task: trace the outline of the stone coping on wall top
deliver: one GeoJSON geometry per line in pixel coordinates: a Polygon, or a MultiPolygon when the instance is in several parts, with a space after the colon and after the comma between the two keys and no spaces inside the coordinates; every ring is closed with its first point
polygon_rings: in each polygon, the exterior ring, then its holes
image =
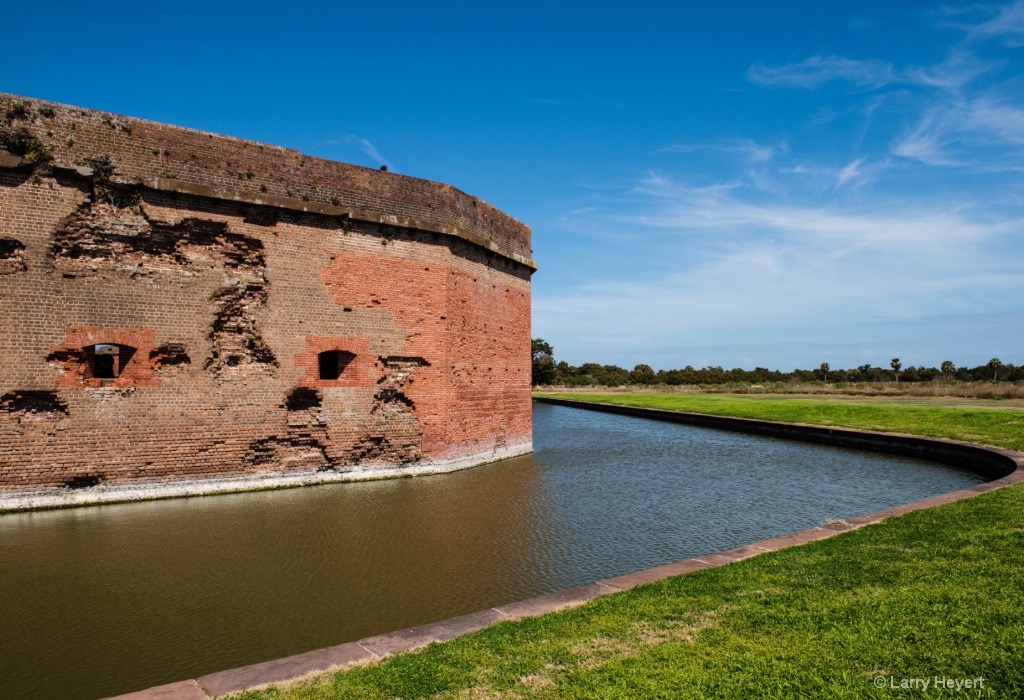
{"type": "MultiPolygon", "coordinates": [[[[908,513],[968,498],[1024,481],[1024,453],[958,441],[890,433],[867,433],[873,436],[887,438],[890,444],[912,440],[911,450],[916,451],[918,441],[931,442],[933,451],[950,450],[949,462],[971,451],[990,461],[1005,464],[1007,473],[989,482],[905,504],[741,546],[598,581],[590,584],[443,620],[288,657],[206,675],[119,696],[107,700],[203,700],[270,684],[291,682],[306,676],[335,670],[356,664],[368,663],[392,654],[408,651],[484,629],[498,622],[542,615],[580,605],[600,597],[664,579],[729,564],[764,553],[812,542],[908,513]]],[[[662,410],[537,397],[536,401],[588,409],[664,418],[662,410]]],[[[752,421],[787,429],[787,438],[796,439],[802,433],[812,441],[819,442],[821,426],[763,421],[752,421]]],[[[843,428],[829,428],[836,434],[849,433],[855,437],[867,432],[843,428]]],[[[743,427],[747,419],[741,419],[729,429],[750,432],[743,427]]],[[[979,463],[969,461],[965,466],[975,470],[979,463]]]]}
{"type": "MultiPolygon", "coordinates": [[[[141,182],[144,186],[157,190],[286,209],[329,216],[338,216],[363,221],[457,237],[521,264],[535,271],[538,267],[533,260],[508,250],[493,242],[457,227],[404,217],[354,208],[266,194],[259,194],[221,187],[191,183],[168,178],[154,178],[141,182]]],[[[119,183],[129,185],[134,183],[126,181],[119,183]]]]}
{"type": "MultiPolygon", "coordinates": [[[[256,193],[230,188],[187,182],[170,178],[158,178],[144,179],[140,182],[113,177],[112,183],[127,186],[141,185],[154,190],[284,209],[333,217],[339,217],[456,237],[527,267],[531,273],[536,271],[537,265],[532,259],[514,252],[494,242],[455,226],[440,224],[412,218],[351,207],[321,203],[263,193],[256,193]]],[[[51,168],[64,174],[88,179],[94,176],[94,169],[84,166],[53,164],[51,168]]],[[[20,157],[0,154],[0,168],[12,169],[20,167],[24,160],[20,157]]]]}
{"type": "MultiPolygon", "coordinates": [[[[74,176],[76,170],[106,158],[117,176],[137,185],[157,177],[240,192],[264,193],[290,200],[303,194],[301,204],[344,204],[382,216],[434,222],[436,228],[450,228],[471,233],[473,237],[498,244],[495,252],[530,267],[530,229],[525,224],[483,200],[444,183],[368,167],[306,155],[294,149],[154,121],[0,92],[0,107],[8,106],[8,126],[26,129],[52,152],[52,168],[74,176]],[[14,115],[13,106],[21,106],[20,114],[14,115]]],[[[13,154],[0,154],[0,167],[34,169],[36,164],[13,154]]]]}

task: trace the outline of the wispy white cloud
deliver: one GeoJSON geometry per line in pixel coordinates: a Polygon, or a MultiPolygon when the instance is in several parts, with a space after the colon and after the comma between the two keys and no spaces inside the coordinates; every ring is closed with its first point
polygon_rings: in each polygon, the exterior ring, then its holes
{"type": "Polygon", "coordinates": [[[737,165],[745,169],[744,175],[753,186],[766,192],[780,193],[779,187],[774,177],[774,162],[779,156],[788,153],[788,142],[784,139],[773,145],[763,143],[750,139],[733,139],[719,139],[711,142],[697,143],[677,143],[658,150],[659,153],[692,153],[698,151],[706,151],[716,154],[722,154],[733,157],[737,165]]]}
{"type": "Polygon", "coordinates": [[[970,102],[966,111],[963,115],[959,125],[962,130],[997,143],[1024,146],[1024,106],[1019,103],[1011,103],[987,97],[983,97],[970,102]]]}
{"type": "Polygon", "coordinates": [[[1024,46],[1024,1],[1016,0],[1013,3],[1000,8],[996,16],[971,28],[969,35],[972,40],[1002,39],[1005,44],[1012,47],[1019,47],[1024,46]]]}
{"type": "Polygon", "coordinates": [[[933,111],[922,117],[920,121],[910,130],[892,143],[890,150],[894,155],[916,160],[929,165],[956,165],[959,163],[945,154],[945,149],[956,141],[946,135],[949,129],[937,123],[942,121],[941,117],[933,111]]]}
{"type": "Polygon", "coordinates": [[[979,172],[1024,171],[1024,104],[1006,95],[991,92],[947,101],[934,105],[922,115],[917,123],[893,140],[890,151],[895,155],[916,160],[928,165],[967,168],[979,172]]]}
{"type": "Polygon", "coordinates": [[[851,180],[861,175],[860,167],[867,158],[863,157],[851,162],[840,170],[836,179],[836,188],[840,187],[851,180]]]}
{"type": "MultiPolygon", "coordinates": [[[[664,153],[677,152],[688,153],[700,150],[709,150],[735,154],[752,163],[762,163],[771,160],[777,151],[777,147],[759,143],[750,139],[723,139],[714,142],[698,143],[676,143],[658,150],[664,153]]],[[[780,148],[785,151],[785,144],[781,144],[780,148]]]]}
{"type": "Polygon", "coordinates": [[[934,87],[951,91],[959,90],[984,74],[996,71],[1005,64],[1005,60],[983,60],[970,51],[963,48],[955,48],[946,59],[932,66],[906,69],[902,77],[902,82],[934,87]]]}
{"type": "Polygon", "coordinates": [[[810,120],[811,125],[819,126],[829,124],[835,121],[839,115],[838,111],[826,106],[819,107],[810,120]]]}
{"type": "Polygon", "coordinates": [[[887,62],[873,59],[861,60],[847,58],[834,56],[812,56],[800,62],[771,67],[759,64],[749,67],[748,78],[755,83],[765,85],[790,85],[807,88],[813,88],[834,80],[843,80],[856,85],[872,88],[877,88],[897,81],[892,65],[887,62]]]}
{"type": "Polygon", "coordinates": [[[376,147],[370,141],[355,134],[349,134],[343,138],[330,140],[327,144],[338,146],[343,146],[354,145],[379,165],[384,165],[393,168],[392,163],[382,155],[376,147]]]}
{"type": "Polygon", "coordinates": [[[897,84],[927,86],[948,90],[957,90],[984,74],[997,70],[1006,63],[1001,60],[982,60],[969,50],[956,48],[945,60],[932,66],[897,69],[890,63],[874,59],[853,59],[836,56],[813,56],[800,62],[774,66],[755,65],[748,69],[748,78],[755,83],[765,85],[787,85],[812,89],[834,80],[843,81],[870,90],[897,84]]]}
{"type": "Polygon", "coordinates": [[[386,165],[392,167],[390,161],[386,159],[370,141],[366,139],[352,135],[349,138],[354,142],[371,158],[380,165],[386,165]]]}
{"type": "Polygon", "coordinates": [[[932,66],[898,68],[889,62],[871,58],[857,59],[834,55],[825,56],[815,55],[801,61],[775,66],[756,64],[748,68],[748,79],[756,84],[769,85],[788,85],[813,89],[835,80],[842,81],[868,89],[875,89],[894,84],[929,86],[946,90],[958,90],[983,75],[1001,68],[1006,61],[979,58],[973,45],[982,40],[1001,38],[1007,45],[1024,46],[1024,0],[1016,0],[1013,4],[1003,7],[995,18],[979,24],[960,26],[965,33],[965,40],[952,47],[946,59],[932,66]]]}

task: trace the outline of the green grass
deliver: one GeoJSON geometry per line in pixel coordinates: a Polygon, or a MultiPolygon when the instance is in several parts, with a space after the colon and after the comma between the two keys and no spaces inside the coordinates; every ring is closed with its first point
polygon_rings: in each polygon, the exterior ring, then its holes
{"type": "MultiPolygon", "coordinates": [[[[919,511],[824,540],[606,596],[581,607],[543,617],[503,623],[483,631],[370,665],[301,682],[289,689],[244,693],[246,699],[433,698],[764,698],[1024,697],[1024,534],[1024,488],[1015,486],[930,510],[919,511]],[[881,675],[885,680],[984,677],[984,690],[964,692],[876,688],[872,681],[881,675]]],[[[829,406],[824,402],[694,396],[613,396],[618,401],[722,414],[940,435],[1021,448],[1020,431],[1006,425],[1010,412],[932,408],[829,406]]],[[[608,399],[588,393],[586,400],[608,399]]]]}

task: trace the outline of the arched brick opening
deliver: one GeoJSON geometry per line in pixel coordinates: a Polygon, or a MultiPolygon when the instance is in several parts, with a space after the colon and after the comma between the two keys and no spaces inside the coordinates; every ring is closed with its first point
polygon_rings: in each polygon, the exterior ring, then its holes
{"type": "Polygon", "coordinates": [[[342,350],[329,350],[318,353],[318,378],[321,380],[338,380],[341,376],[348,368],[353,366],[353,363],[356,358],[356,354],[342,350]]]}
{"type": "Polygon", "coordinates": [[[66,328],[66,345],[50,349],[49,361],[63,363],[63,372],[56,381],[57,387],[103,387],[110,386],[119,388],[160,386],[160,381],[153,378],[153,366],[150,356],[153,349],[155,335],[154,330],[71,326],[66,328]]]}
{"type": "Polygon", "coordinates": [[[341,387],[373,387],[376,377],[373,371],[377,358],[369,353],[369,344],[367,339],[307,336],[305,340],[306,352],[296,354],[296,365],[305,372],[299,383],[299,387],[316,388],[341,387]]]}

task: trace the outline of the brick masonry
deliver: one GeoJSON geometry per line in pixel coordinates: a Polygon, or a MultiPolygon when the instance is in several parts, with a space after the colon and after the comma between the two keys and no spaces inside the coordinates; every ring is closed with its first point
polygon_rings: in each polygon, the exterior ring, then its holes
{"type": "Polygon", "coordinates": [[[0,510],[5,509],[439,471],[530,451],[530,230],[496,209],[447,185],[304,156],[297,151],[0,93],[0,435],[0,510]]]}

